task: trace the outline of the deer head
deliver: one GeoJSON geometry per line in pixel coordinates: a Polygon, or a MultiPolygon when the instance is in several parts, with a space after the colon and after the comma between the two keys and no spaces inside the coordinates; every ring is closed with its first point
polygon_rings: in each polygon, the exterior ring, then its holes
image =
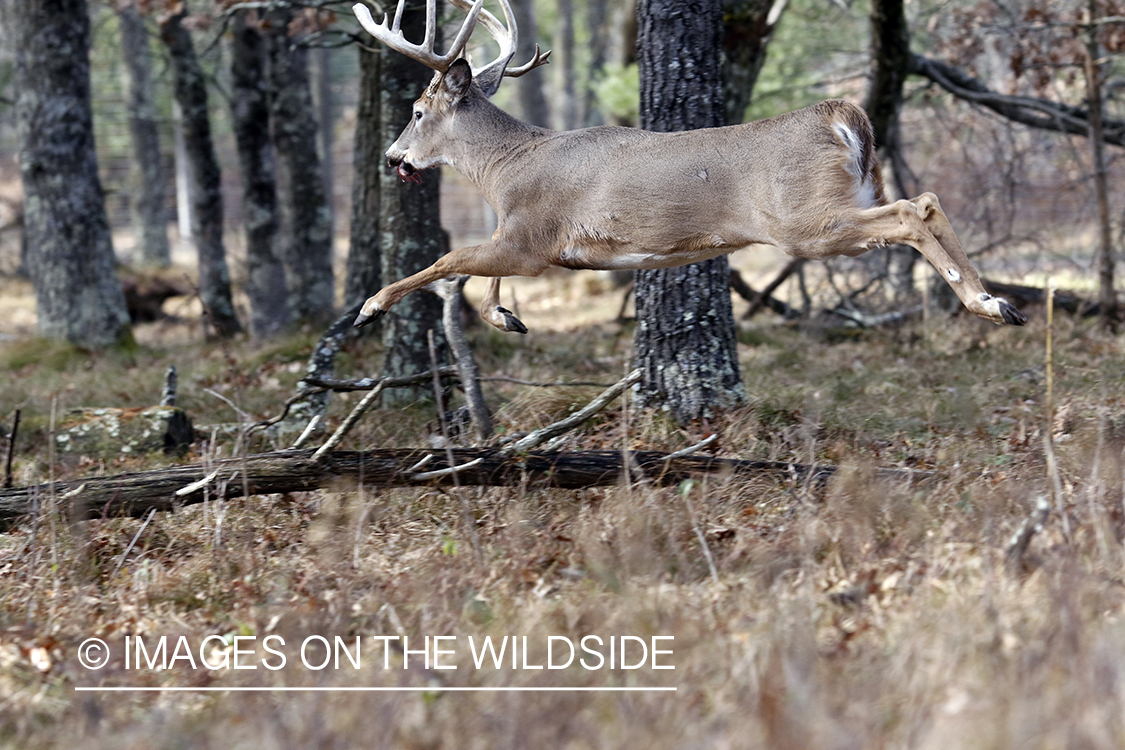
{"type": "Polygon", "coordinates": [[[389,166],[397,168],[401,179],[416,179],[419,171],[444,163],[443,146],[450,141],[448,125],[456,108],[474,86],[486,99],[495,93],[504,77],[518,77],[547,62],[551,51],[541,53],[537,44],[532,60],[522,66],[509,68],[518,40],[518,29],[508,0],[500,0],[504,23],[482,7],[484,0],[450,0],[453,5],[466,12],[466,17],[448,50],[443,55],[435,51],[437,15],[436,0],[428,0],[425,37],[419,45],[407,41],[400,29],[405,0],[399,0],[393,21],[389,23],[385,13],[382,23],[376,24],[368,8],[359,2],[352,8],[363,28],[387,46],[433,69],[434,77],[424,93],[415,103],[410,121],[386,154],[389,166]],[[475,68],[462,55],[478,20],[499,45],[499,55],[485,67],[475,68]]]}

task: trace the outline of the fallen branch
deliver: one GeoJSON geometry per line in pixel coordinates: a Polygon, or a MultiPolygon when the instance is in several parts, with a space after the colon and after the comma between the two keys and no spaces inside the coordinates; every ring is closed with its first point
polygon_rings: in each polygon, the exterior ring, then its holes
{"type": "MultiPolygon", "coordinates": [[[[785,303],[776,299],[773,296],[758,292],[749,286],[738,270],[730,269],[730,289],[750,303],[755,313],[764,306],[787,319],[800,317],[800,313],[785,303]]],[[[743,320],[753,315],[749,311],[743,315],[743,320]]]]}
{"type": "MultiPolygon", "coordinates": [[[[54,491],[64,511],[77,515],[73,520],[94,519],[106,516],[142,516],[153,509],[163,511],[204,501],[205,493],[210,499],[309,491],[325,488],[341,490],[357,486],[361,478],[366,486],[453,485],[453,473],[423,476],[416,473],[420,461],[430,455],[426,466],[436,472],[450,467],[444,449],[388,449],[384,450],[331,452],[319,461],[313,460],[314,450],[291,450],[249,455],[153,470],[55,483],[54,491]],[[218,481],[226,477],[241,476],[245,471],[245,483],[218,481]],[[214,471],[216,479],[204,484],[214,471]]],[[[513,457],[498,448],[453,449],[452,453],[457,479],[464,486],[518,486],[524,483],[569,489],[617,485],[626,465],[621,451],[533,452],[513,457]]],[[[794,479],[821,485],[836,473],[836,467],[732,459],[703,455],[672,457],[660,451],[635,451],[628,454],[628,463],[654,485],[669,486],[701,473],[787,482],[794,479]]],[[[0,491],[0,529],[10,528],[36,509],[36,498],[50,494],[50,483],[0,491]]],[[[907,469],[879,469],[876,476],[887,481],[909,482],[929,475],[907,469]]]]}

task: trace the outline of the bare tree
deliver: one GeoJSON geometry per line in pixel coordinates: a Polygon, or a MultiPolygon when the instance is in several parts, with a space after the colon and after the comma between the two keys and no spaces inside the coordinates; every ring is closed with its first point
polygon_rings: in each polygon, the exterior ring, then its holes
{"type": "Polygon", "coordinates": [[[1084,68],[1089,116],[1089,131],[1094,173],[1094,183],[1098,214],[1098,248],[1097,253],[1099,284],[1099,325],[1106,330],[1116,333],[1117,321],[1117,302],[1114,287],[1114,257],[1109,206],[1106,157],[1104,139],[1101,46],[1098,39],[1098,26],[1099,14],[1096,0],[1087,0],[1084,35],[1085,43],[1084,68]]]}
{"type": "Polygon", "coordinates": [[[232,21],[231,99],[232,121],[241,168],[247,253],[247,273],[246,290],[250,305],[250,329],[253,336],[260,338],[276,333],[289,322],[289,309],[284,265],[276,249],[279,224],[273,147],[269,135],[269,112],[265,65],[265,42],[258,29],[247,21],[247,11],[238,11],[232,21]]]}
{"type": "Polygon", "coordinates": [[[127,90],[127,109],[133,148],[134,187],[131,203],[136,249],[134,261],[142,265],[163,268],[171,265],[171,255],[167,232],[167,217],[165,211],[165,176],[157,128],[158,116],[155,103],[152,54],[146,22],[132,0],[127,0],[117,9],[127,90]]]}
{"type": "MultiPolygon", "coordinates": [[[[440,171],[425,175],[420,184],[401,181],[396,171],[383,169],[381,173],[379,227],[381,238],[381,281],[384,285],[407,277],[428,267],[449,250],[449,240],[440,223],[440,171]]],[[[441,300],[434,294],[416,294],[405,299],[383,323],[383,340],[386,352],[383,374],[392,377],[402,376],[428,369],[430,365],[427,331],[434,330],[439,344],[444,343],[441,300]]],[[[433,71],[401,53],[383,54],[380,68],[381,90],[380,113],[382,136],[379,164],[384,162],[382,154],[397,138],[404,124],[411,120],[414,102],[432,78],[433,71]]],[[[423,7],[406,7],[401,28],[407,39],[424,38],[426,13],[423,7]]]]}
{"type": "MultiPolygon", "coordinates": [[[[890,161],[894,186],[900,198],[915,194],[916,190],[906,182],[909,171],[903,155],[900,131],[900,115],[903,105],[903,88],[909,72],[910,50],[910,37],[903,0],[871,0],[869,16],[871,25],[871,78],[864,107],[874,127],[877,146],[890,161]]],[[[897,245],[887,249],[885,256],[889,281],[896,297],[901,298],[914,292],[913,275],[915,261],[918,256],[914,249],[903,245],[897,245]]]]}
{"type": "MultiPolygon", "coordinates": [[[[745,398],[737,358],[734,323],[729,289],[730,271],[726,256],[677,268],[636,271],[637,325],[634,342],[636,366],[645,374],[638,393],[643,404],[666,405],[676,420],[683,422],[706,417],[735,405],[745,398]]],[[[648,130],[675,131],[724,125],[721,66],[722,8],[719,0],[642,0],[638,4],[638,58],[641,80],[641,126],[648,130]]]]}
{"type": "Polygon", "coordinates": [[[161,34],[171,57],[176,99],[182,111],[185,149],[188,165],[192,211],[192,231],[198,254],[200,295],[208,319],[219,337],[229,337],[242,331],[233,306],[230,279],[223,240],[223,211],[220,168],[216,157],[211,132],[205,76],[198,61],[190,33],[183,23],[188,13],[186,1],[178,11],[165,19],[161,27],[161,34]]]}
{"type": "MultiPolygon", "coordinates": [[[[517,80],[518,96],[520,117],[528,123],[542,127],[549,127],[551,118],[548,104],[543,92],[542,72],[533,71],[517,80]]],[[[517,25],[521,32],[518,42],[517,59],[530,59],[534,53],[536,45],[536,30],[534,0],[513,0],[512,5],[517,25]]]]}
{"type": "Polygon", "coordinates": [[[381,110],[381,73],[382,47],[358,47],[359,65],[359,91],[356,115],[350,239],[345,282],[345,308],[365,300],[373,290],[382,287],[382,250],[379,219],[381,211],[382,176],[385,171],[384,145],[381,110]]]}
{"type": "Polygon", "coordinates": [[[765,60],[768,44],[787,4],[787,0],[722,0],[724,21],[722,45],[723,57],[723,96],[725,111],[725,124],[738,124],[744,120],[746,110],[750,103],[754,87],[765,60]]]}
{"type": "Polygon", "coordinates": [[[308,69],[308,50],[294,42],[289,32],[296,11],[282,7],[267,14],[268,34],[270,109],[273,137],[280,164],[283,242],[283,253],[289,273],[290,308],[297,319],[323,322],[331,318],[334,307],[334,292],[332,218],[327,201],[317,143],[317,127],[308,69]]]}
{"type": "Polygon", "coordinates": [[[15,103],[24,196],[24,223],[31,277],[35,288],[39,331],[46,337],[67,340],[82,347],[101,348],[131,337],[131,331],[122,288],[114,273],[114,258],[102,186],[98,177],[92,122],[89,58],[90,28],[86,0],[3,0],[1,20],[16,50],[15,103]]]}

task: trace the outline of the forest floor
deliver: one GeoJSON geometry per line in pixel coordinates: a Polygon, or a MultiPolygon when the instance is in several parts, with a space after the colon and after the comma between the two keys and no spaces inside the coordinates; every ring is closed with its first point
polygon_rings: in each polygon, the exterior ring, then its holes
{"type": "MultiPolygon", "coordinates": [[[[525,487],[449,490],[360,487],[196,505],[144,521],[114,518],[74,524],[50,510],[0,536],[0,745],[23,748],[328,747],[449,748],[529,747],[1030,748],[1125,746],[1125,518],[1122,489],[1125,406],[1123,341],[1095,331],[1092,322],[1059,316],[1054,326],[1053,418],[1048,418],[1044,311],[1031,309],[1027,328],[995,327],[963,315],[878,331],[784,324],[766,314],[740,328],[738,349],[748,396],[744,407],[687,430],[621,403],[577,432],[568,449],[680,449],[718,431],[717,455],[836,465],[844,470],[823,489],[795,481],[707,479],[662,489],[635,483],[578,491],[525,487]],[[1005,553],[1040,496],[1056,507],[1018,562],[1005,553]],[[330,688],[338,691],[83,692],[76,687],[330,688]],[[874,467],[924,468],[932,477],[909,485],[875,481],[874,467]],[[672,688],[676,691],[458,692],[450,688],[672,688]],[[98,670],[82,665],[79,648],[92,637],[106,642],[112,658],[98,670]],[[600,636],[565,669],[537,669],[589,634],[600,636]],[[487,636],[510,639],[501,665],[473,663],[487,636]],[[342,653],[324,669],[319,638],[363,650],[359,668],[342,653]],[[383,647],[377,636],[407,636],[410,652],[383,647]],[[167,669],[155,669],[160,637],[165,636],[167,669]],[[638,656],[642,643],[669,653],[638,656]],[[1045,432],[1058,458],[1047,462],[1045,432]]],[[[14,470],[17,484],[156,467],[173,458],[51,459],[49,414],[80,406],[147,406],[157,401],[167,365],[179,368],[181,405],[194,419],[200,439],[188,460],[230,455],[234,440],[211,426],[275,415],[300,379],[316,330],[265,343],[204,343],[186,322],[139,326],[135,348],[92,355],[36,339],[17,325],[0,332],[0,421],[23,410],[14,470]]],[[[598,277],[575,276],[552,303],[533,286],[516,286],[526,338],[476,327],[469,333],[483,372],[533,380],[616,381],[628,368],[632,328],[609,321],[622,299],[598,277]],[[579,318],[597,308],[601,323],[579,318]]],[[[562,416],[600,391],[595,387],[537,388],[489,381],[484,388],[500,432],[526,431],[562,416]]],[[[437,429],[432,402],[422,399],[372,411],[343,448],[426,446],[437,429]]],[[[365,338],[346,345],[336,373],[355,377],[378,373],[381,345],[365,338]]],[[[359,396],[334,396],[329,422],[338,422],[359,396]]],[[[7,280],[0,301],[27,293],[7,280]]]]}

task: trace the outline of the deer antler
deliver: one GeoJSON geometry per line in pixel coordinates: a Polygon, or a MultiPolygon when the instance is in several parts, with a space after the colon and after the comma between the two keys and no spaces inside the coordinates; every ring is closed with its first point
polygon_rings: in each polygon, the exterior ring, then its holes
{"type": "MultiPolygon", "coordinates": [[[[501,23],[493,14],[486,10],[480,10],[480,22],[488,33],[495,38],[501,50],[497,58],[487,65],[479,69],[473,67],[473,76],[487,96],[493,95],[504,77],[518,77],[547,62],[551,51],[541,53],[538,44],[531,60],[523,66],[509,69],[508,65],[515,54],[518,41],[518,29],[509,0],[499,0],[505,21],[501,23]]],[[[473,7],[467,0],[449,0],[454,6],[470,13],[473,7]]]]}
{"type": "MultiPolygon", "coordinates": [[[[399,0],[392,24],[388,26],[387,13],[380,24],[376,24],[369,9],[363,3],[356,3],[352,10],[365,30],[385,45],[443,74],[455,60],[461,55],[482,11],[484,0],[477,0],[471,4],[467,3],[457,5],[467,12],[467,16],[454,41],[444,55],[434,52],[437,23],[436,0],[428,0],[425,38],[421,45],[408,42],[401,31],[401,19],[406,0],[399,0]]],[[[492,21],[498,23],[493,16],[492,21]]]]}

